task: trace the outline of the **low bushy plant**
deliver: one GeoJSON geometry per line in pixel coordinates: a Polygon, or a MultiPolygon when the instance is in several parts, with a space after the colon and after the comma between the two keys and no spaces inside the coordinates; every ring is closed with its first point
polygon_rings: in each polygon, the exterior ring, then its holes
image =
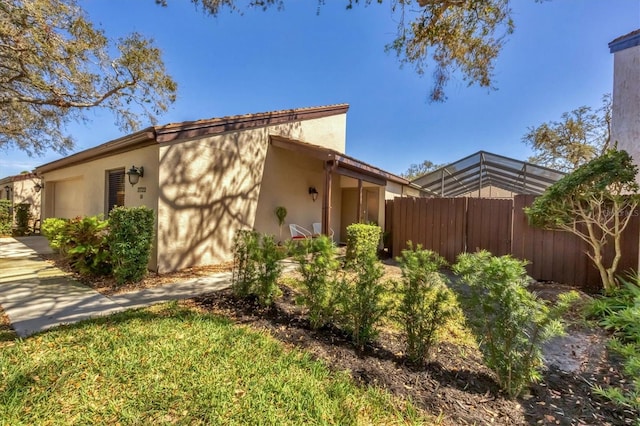
{"type": "Polygon", "coordinates": [[[111,274],[112,270],[111,264],[112,258],[109,251],[109,246],[107,237],[109,224],[107,220],[103,220],[101,216],[89,216],[82,218],[74,218],[68,222],[63,231],[61,251],[64,252],[72,268],[81,274],[86,275],[107,275],[111,274]]]}
{"type": "MultiPolygon", "coordinates": [[[[352,340],[357,347],[361,348],[377,336],[377,325],[389,310],[391,306],[384,296],[388,292],[385,284],[381,281],[384,271],[377,258],[377,245],[369,244],[362,244],[352,252],[354,256],[349,262],[351,274],[340,281],[339,288],[339,302],[341,323],[351,332],[352,340]]],[[[375,226],[379,238],[380,228],[375,226]]]]}
{"type": "Polygon", "coordinates": [[[259,303],[264,306],[271,305],[278,293],[277,281],[282,271],[281,261],[285,254],[277,245],[273,236],[269,235],[262,235],[252,230],[239,230],[236,234],[234,240],[234,262],[232,274],[232,290],[236,296],[243,297],[253,295],[257,297],[259,303]]]}
{"type": "Polygon", "coordinates": [[[41,233],[47,238],[50,246],[54,251],[59,251],[65,240],[65,230],[68,223],[68,219],[58,218],[47,218],[42,221],[41,229],[41,233]]]}
{"type": "Polygon", "coordinates": [[[31,220],[32,216],[30,212],[30,204],[24,203],[15,205],[15,218],[16,226],[13,232],[14,236],[24,236],[29,234],[29,221],[31,220]]]}
{"type": "Polygon", "coordinates": [[[402,251],[402,255],[397,258],[402,270],[402,282],[399,288],[400,303],[395,315],[404,331],[406,343],[406,351],[408,359],[416,363],[423,363],[429,359],[430,351],[433,346],[438,343],[440,330],[457,312],[457,303],[452,292],[447,286],[448,279],[440,272],[440,268],[446,265],[446,260],[433,251],[423,249],[421,245],[414,247],[409,240],[407,249],[402,251]]]}
{"type": "Polygon", "coordinates": [[[560,320],[561,315],[578,296],[576,291],[560,295],[557,304],[551,309],[525,288],[529,280],[524,267],[526,263],[510,256],[495,257],[485,250],[472,254],[464,253],[459,256],[453,270],[468,287],[468,291],[458,288],[458,297],[462,303],[467,322],[476,338],[485,363],[496,375],[499,384],[509,396],[516,397],[529,384],[540,379],[540,370],[543,365],[541,346],[543,342],[563,333],[563,326],[560,320]]]}
{"type": "Polygon", "coordinates": [[[113,275],[118,285],[127,282],[137,282],[143,279],[147,272],[150,258],[154,232],[154,211],[146,207],[142,206],[133,208],[119,207],[112,209],[109,215],[109,230],[108,243],[111,254],[113,267],[113,275]]]}
{"type": "Polygon", "coordinates": [[[609,347],[623,357],[624,366],[623,371],[624,375],[630,379],[631,388],[627,389],[595,385],[594,392],[606,397],[619,404],[630,406],[640,410],[640,275],[633,273],[623,277],[617,277],[622,286],[607,293],[604,297],[596,299],[587,307],[588,315],[598,320],[600,325],[614,333],[614,338],[609,342],[609,347]]]}
{"type": "Polygon", "coordinates": [[[235,295],[241,297],[245,297],[251,294],[255,283],[257,279],[258,267],[257,263],[259,246],[259,234],[252,230],[238,230],[234,236],[233,251],[232,290],[235,295]]]}
{"type": "Polygon", "coordinates": [[[299,265],[298,269],[302,277],[303,292],[302,301],[309,311],[309,321],[312,328],[319,328],[333,320],[336,310],[336,275],[341,263],[336,259],[335,246],[329,237],[322,235],[316,238],[303,240],[296,246],[294,257],[299,265]]]}
{"type": "Polygon", "coordinates": [[[11,204],[12,206],[11,200],[0,199],[0,235],[10,235],[12,230],[12,223],[11,204]]]}
{"type": "Polygon", "coordinates": [[[382,234],[382,230],[378,225],[360,224],[350,224],[346,229],[347,239],[347,244],[346,257],[349,264],[358,259],[362,258],[364,259],[370,253],[374,253],[376,256],[382,234]],[[364,254],[364,258],[360,256],[364,254]]]}
{"type": "Polygon", "coordinates": [[[257,297],[259,303],[263,306],[267,306],[271,305],[279,294],[279,288],[277,284],[277,280],[282,272],[282,264],[279,262],[283,259],[284,254],[279,248],[273,236],[264,234],[260,239],[257,263],[257,274],[253,292],[257,297]]]}

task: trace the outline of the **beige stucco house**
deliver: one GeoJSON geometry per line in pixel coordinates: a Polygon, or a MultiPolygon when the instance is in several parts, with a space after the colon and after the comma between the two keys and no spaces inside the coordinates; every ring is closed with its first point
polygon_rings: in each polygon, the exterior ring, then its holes
{"type": "Polygon", "coordinates": [[[0,198],[7,199],[11,201],[12,210],[15,216],[15,206],[21,204],[28,204],[32,220],[29,226],[33,226],[35,220],[40,219],[41,215],[41,179],[33,173],[23,173],[15,176],[10,176],[0,179],[0,198]]]}
{"type": "Polygon", "coordinates": [[[36,168],[36,174],[43,179],[43,218],[107,214],[114,205],[147,206],[156,212],[157,222],[156,235],[150,268],[163,273],[193,265],[218,263],[230,260],[233,238],[236,230],[246,228],[272,234],[283,240],[290,237],[288,225],[280,231],[274,210],[279,206],[287,208],[286,224],[294,223],[310,229],[313,223],[321,222],[324,230],[333,229],[335,241],[343,241],[345,226],[358,221],[375,222],[384,226],[384,199],[405,195],[420,195],[420,191],[414,188],[404,179],[345,155],[347,104],[333,105],[227,117],[150,127],[143,130],[36,168]],[[135,166],[143,172],[137,184],[130,184],[127,173],[135,166]]]}

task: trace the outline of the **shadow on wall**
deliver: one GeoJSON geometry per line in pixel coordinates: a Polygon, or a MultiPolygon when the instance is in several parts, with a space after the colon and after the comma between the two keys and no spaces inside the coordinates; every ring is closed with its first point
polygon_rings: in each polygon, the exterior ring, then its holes
{"type": "Polygon", "coordinates": [[[220,263],[231,260],[233,240],[236,230],[253,228],[261,186],[266,154],[269,147],[269,134],[292,135],[299,133],[300,123],[229,133],[190,141],[181,141],[160,148],[160,167],[158,213],[158,271],[163,272],[185,268],[189,266],[220,263]]]}

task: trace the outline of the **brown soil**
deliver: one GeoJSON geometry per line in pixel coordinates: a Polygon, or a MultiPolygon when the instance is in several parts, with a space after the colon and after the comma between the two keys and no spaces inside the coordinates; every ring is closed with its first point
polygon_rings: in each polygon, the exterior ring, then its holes
{"type": "Polygon", "coordinates": [[[391,332],[382,332],[376,342],[360,351],[356,350],[342,331],[332,327],[311,330],[303,308],[295,303],[296,292],[287,286],[281,286],[283,295],[272,308],[261,308],[254,299],[237,299],[227,290],[195,299],[189,302],[207,311],[228,316],[236,322],[266,331],[285,343],[305,350],[337,371],[347,371],[358,383],[379,386],[401,397],[409,398],[418,406],[434,415],[442,415],[448,425],[486,424],[505,425],[544,424],[577,425],[619,425],[634,424],[639,415],[636,411],[619,408],[592,393],[592,384],[622,385],[619,361],[608,356],[602,344],[603,336],[585,326],[573,325],[571,333],[583,332],[587,339],[581,346],[587,347],[592,343],[599,342],[600,351],[589,353],[581,361],[581,369],[572,373],[565,372],[553,366],[545,370],[543,380],[531,386],[526,395],[516,400],[510,400],[500,391],[492,373],[482,364],[479,353],[474,349],[447,343],[441,344],[428,365],[422,367],[410,364],[403,356],[403,345],[400,336],[391,332]]]}

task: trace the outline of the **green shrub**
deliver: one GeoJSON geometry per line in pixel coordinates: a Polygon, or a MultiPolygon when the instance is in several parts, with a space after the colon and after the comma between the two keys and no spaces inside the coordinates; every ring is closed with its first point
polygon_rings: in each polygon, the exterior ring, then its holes
{"type": "Polygon", "coordinates": [[[623,357],[624,367],[623,372],[626,377],[630,378],[631,388],[626,390],[621,388],[594,386],[594,392],[606,397],[619,404],[630,406],[640,410],[640,276],[635,272],[624,277],[617,277],[622,286],[613,290],[603,297],[595,300],[587,307],[588,315],[598,320],[600,325],[614,333],[614,338],[609,342],[609,347],[623,357]]]}
{"type": "Polygon", "coordinates": [[[10,235],[12,230],[12,221],[13,223],[11,212],[11,204],[12,206],[11,200],[0,199],[0,235],[10,235]]]}
{"type": "Polygon", "coordinates": [[[402,251],[402,256],[397,258],[402,270],[402,282],[399,293],[401,300],[395,316],[404,329],[407,357],[413,362],[422,363],[429,359],[429,353],[432,347],[438,342],[440,329],[457,313],[457,304],[451,291],[446,284],[448,280],[439,270],[446,265],[446,260],[431,250],[425,250],[419,245],[414,249],[412,243],[408,241],[408,249],[402,251]]]}
{"type": "Polygon", "coordinates": [[[340,262],[336,259],[335,246],[329,237],[322,235],[316,238],[303,240],[299,243],[294,258],[299,264],[299,271],[302,276],[303,292],[302,300],[309,311],[309,320],[312,328],[318,328],[328,323],[333,319],[336,309],[335,291],[336,279],[336,273],[340,267],[340,262]]]}
{"type": "Polygon", "coordinates": [[[268,306],[272,304],[279,293],[279,289],[277,281],[282,271],[282,265],[280,262],[284,256],[283,252],[279,249],[273,236],[264,234],[261,238],[258,254],[257,265],[258,263],[257,274],[257,278],[253,291],[262,306],[268,306]]]}
{"type": "Polygon", "coordinates": [[[65,229],[68,223],[68,219],[56,218],[47,218],[42,221],[41,229],[41,233],[48,239],[50,247],[56,251],[60,250],[65,238],[65,229]]]}
{"type": "Polygon", "coordinates": [[[232,280],[232,290],[235,295],[241,297],[245,297],[251,294],[257,278],[258,270],[258,264],[257,264],[259,245],[259,234],[251,230],[238,230],[234,237],[233,259],[232,280]]]}
{"type": "Polygon", "coordinates": [[[285,254],[277,245],[272,235],[261,235],[254,231],[246,230],[239,230],[236,234],[234,240],[234,262],[232,276],[232,290],[236,296],[243,297],[253,295],[257,297],[259,303],[264,306],[271,305],[278,293],[277,281],[282,271],[281,261],[285,254]]]}
{"type": "Polygon", "coordinates": [[[577,297],[577,293],[573,292],[560,295],[558,303],[552,310],[526,289],[528,278],[524,267],[526,263],[508,256],[495,257],[485,250],[472,254],[466,253],[459,255],[457,263],[452,268],[469,287],[469,292],[459,289],[459,299],[462,303],[468,324],[476,337],[485,363],[496,375],[499,384],[509,396],[515,397],[532,382],[540,379],[540,370],[543,364],[541,349],[542,343],[555,336],[563,333],[563,327],[559,317],[577,297]]]}
{"type": "Polygon", "coordinates": [[[112,271],[108,240],[108,227],[109,223],[100,216],[90,216],[82,218],[75,218],[69,221],[65,227],[63,232],[61,248],[61,253],[64,253],[70,264],[76,271],[84,275],[110,275],[112,271]]]}
{"type": "Polygon", "coordinates": [[[372,253],[377,254],[382,232],[381,228],[377,225],[357,224],[353,224],[346,227],[347,239],[347,247],[346,256],[349,263],[360,258],[361,253],[372,253]]]}
{"type": "Polygon", "coordinates": [[[361,348],[377,336],[377,325],[390,309],[390,304],[383,299],[388,290],[381,281],[384,271],[377,258],[377,247],[370,245],[360,245],[360,249],[355,251],[355,256],[350,262],[350,267],[352,271],[352,276],[343,278],[339,285],[339,295],[340,317],[343,324],[352,334],[352,340],[357,347],[361,348]]]}
{"type": "Polygon", "coordinates": [[[154,232],[154,211],[146,207],[142,206],[133,208],[119,207],[112,209],[109,215],[109,230],[108,243],[112,258],[113,275],[118,285],[127,282],[137,282],[143,279],[147,272],[150,258],[154,232]]]}
{"type": "Polygon", "coordinates": [[[15,205],[15,215],[16,227],[13,234],[17,236],[24,236],[29,234],[29,222],[32,216],[30,212],[30,204],[24,203],[15,205]]]}

